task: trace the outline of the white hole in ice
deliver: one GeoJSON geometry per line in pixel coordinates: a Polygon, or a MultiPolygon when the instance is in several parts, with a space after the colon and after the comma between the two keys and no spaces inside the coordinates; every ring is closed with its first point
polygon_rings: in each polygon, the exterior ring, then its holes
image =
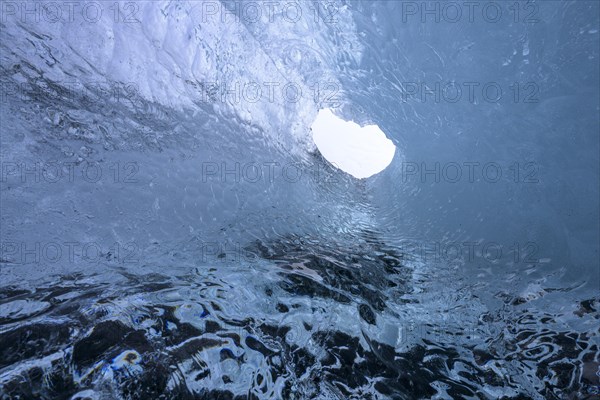
{"type": "Polygon", "coordinates": [[[363,127],[352,121],[345,121],[337,116],[329,109],[321,109],[311,127],[315,144],[323,156],[332,164],[343,171],[359,179],[369,177],[382,171],[391,163],[395,153],[395,145],[388,139],[383,131],[376,125],[367,125],[363,127]]]}

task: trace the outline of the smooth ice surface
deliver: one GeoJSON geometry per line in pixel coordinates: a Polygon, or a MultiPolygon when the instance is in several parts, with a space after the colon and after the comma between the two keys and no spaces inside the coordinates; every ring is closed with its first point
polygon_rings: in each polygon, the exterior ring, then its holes
{"type": "Polygon", "coordinates": [[[311,127],[314,141],[324,157],[335,166],[357,178],[367,178],[384,170],[392,161],[395,151],[395,147],[393,143],[377,125],[368,125],[362,126],[352,121],[345,121],[337,116],[329,109],[321,109],[311,127]]]}

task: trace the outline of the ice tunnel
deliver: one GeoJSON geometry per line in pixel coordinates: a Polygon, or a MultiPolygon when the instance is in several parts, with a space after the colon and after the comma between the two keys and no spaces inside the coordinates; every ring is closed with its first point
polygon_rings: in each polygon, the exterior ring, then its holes
{"type": "Polygon", "coordinates": [[[599,55],[600,3],[594,0],[479,2],[333,0],[329,1],[44,1],[0,1],[0,394],[11,399],[592,399],[600,393],[599,309],[600,303],[599,241],[599,55]]]}

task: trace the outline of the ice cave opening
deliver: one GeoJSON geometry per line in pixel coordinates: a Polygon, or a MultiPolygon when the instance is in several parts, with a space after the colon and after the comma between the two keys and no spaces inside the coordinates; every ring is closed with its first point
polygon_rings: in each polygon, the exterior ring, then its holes
{"type": "Polygon", "coordinates": [[[368,125],[362,126],[352,121],[346,121],[337,116],[329,109],[321,109],[311,127],[314,142],[321,153],[329,162],[337,168],[359,179],[367,178],[384,170],[392,162],[396,148],[392,141],[388,139],[383,131],[376,125],[368,125]]]}

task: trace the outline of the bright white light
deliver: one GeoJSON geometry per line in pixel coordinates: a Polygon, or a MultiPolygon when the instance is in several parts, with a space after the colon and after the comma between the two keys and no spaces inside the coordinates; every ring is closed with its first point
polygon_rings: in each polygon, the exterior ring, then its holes
{"type": "Polygon", "coordinates": [[[321,109],[312,125],[313,139],[318,148],[323,156],[336,167],[357,178],[367,178],[384,170],[392,161],[395,151],[395,146],[377,125],[367,125],[362,127],[352,121],[345,121],[334,115],[330,109],[321,109]]]}

